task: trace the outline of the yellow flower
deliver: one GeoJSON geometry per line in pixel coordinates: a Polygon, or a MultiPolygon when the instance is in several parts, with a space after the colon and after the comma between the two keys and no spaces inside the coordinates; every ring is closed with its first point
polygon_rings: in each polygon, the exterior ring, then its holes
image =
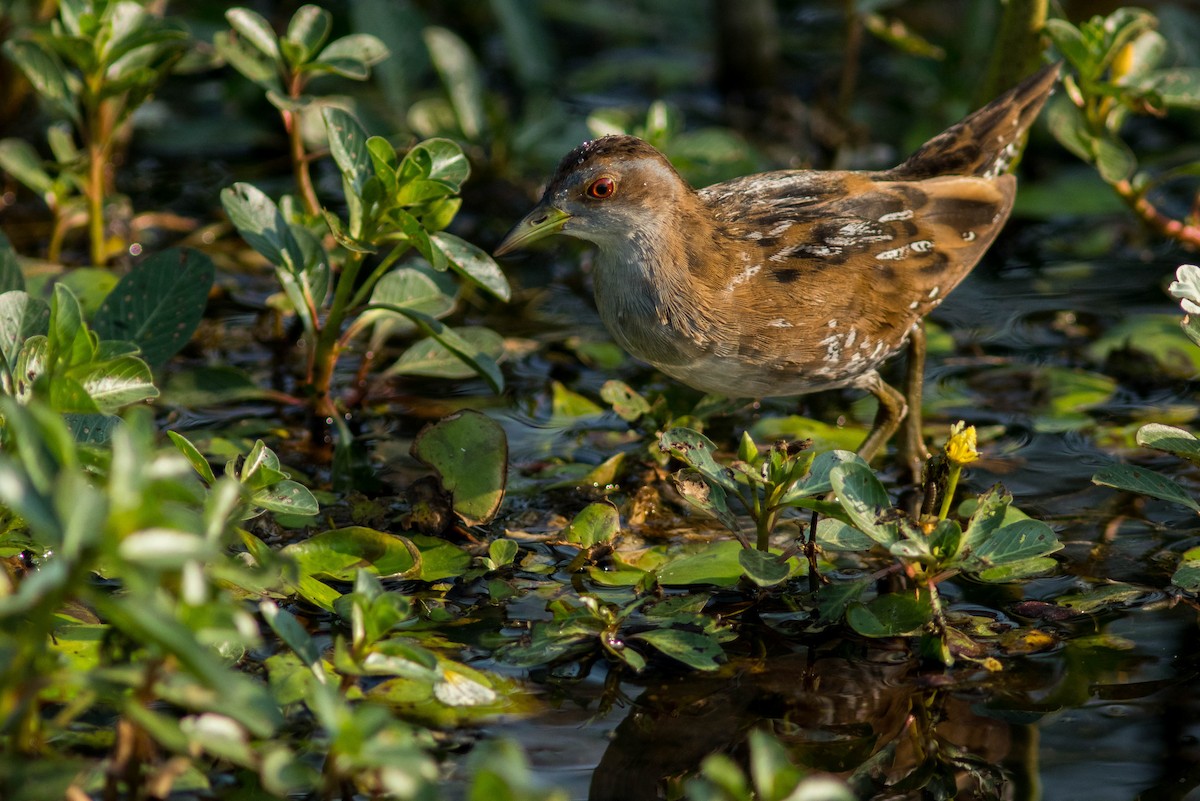
{"type": "Polygon", "coordinates": [[[965,421],[961,421],[951,427],[951,435],[945,447],[945,453],[948,459],[953,465],[961,467],[978,459],[980,455],[976,448],[976,430],[974,426],[966,426],[965,421]]]}

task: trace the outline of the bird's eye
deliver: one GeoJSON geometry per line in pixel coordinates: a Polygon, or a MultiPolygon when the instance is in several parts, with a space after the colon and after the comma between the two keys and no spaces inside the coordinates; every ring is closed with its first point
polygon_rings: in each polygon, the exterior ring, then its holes
{"type": "Polygon", "coordinates": [[[616,190],[616,183],[611,177],[602,177],[595,180],[587,187],[586,192],[587,196],[596,199],[607,199],[613,196],[616,190]]]}

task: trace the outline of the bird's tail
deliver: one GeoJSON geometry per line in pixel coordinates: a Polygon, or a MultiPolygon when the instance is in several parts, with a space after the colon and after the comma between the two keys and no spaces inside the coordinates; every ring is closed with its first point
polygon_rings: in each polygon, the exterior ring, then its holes
{"type": "Polygon", "coordinates": [[[926,143],[902,164],[887,173],[890,179],[922,178],[937,175],[970,175],[994,177],[1005,172],[1019,151],[1021,139],[1036,117],[1049,96],[1059,73],[1059,63],[1047,66],[926,143]]]}

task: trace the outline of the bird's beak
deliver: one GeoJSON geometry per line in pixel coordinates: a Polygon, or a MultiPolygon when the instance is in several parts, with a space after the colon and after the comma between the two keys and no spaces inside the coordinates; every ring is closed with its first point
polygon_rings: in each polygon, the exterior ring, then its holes
{"type": "Polygon", "coordinates": [[[561,231],[572,215],[559,209],[544,200],[514,226],[493,252],[497,258],[561,231]]]}

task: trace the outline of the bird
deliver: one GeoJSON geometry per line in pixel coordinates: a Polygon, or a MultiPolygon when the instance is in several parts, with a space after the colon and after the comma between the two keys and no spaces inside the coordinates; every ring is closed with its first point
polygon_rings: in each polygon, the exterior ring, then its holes
{"type": "Polygon", "coordinates": [[[737,398],[792,396],[847,386],[868,392],[879,401],[874,423],[857,454],[871,462],[904,422],[897,453],[917,481],[928,453],[923,442],[920,414],[925,349],[923,321],[974,267],[998,235],[1013,209],[1017,180],[1009,172],[1025,134],[1052,91],[1060,67],[1051,63],[926,143],[898,166],[879,171],[776,170],[737,178],[694,190],[659,150],[633,135],[609,135],[582,144],[563,157],[537,205],[510,230],[493,252],[498,258],[557,233],[594,243],[593,291],[600,318],[618,345],[673,379],[703,392],[737,398]],[[883,380],[879,367],[906,347],[909,357],[903,393],[883,380]]]}

